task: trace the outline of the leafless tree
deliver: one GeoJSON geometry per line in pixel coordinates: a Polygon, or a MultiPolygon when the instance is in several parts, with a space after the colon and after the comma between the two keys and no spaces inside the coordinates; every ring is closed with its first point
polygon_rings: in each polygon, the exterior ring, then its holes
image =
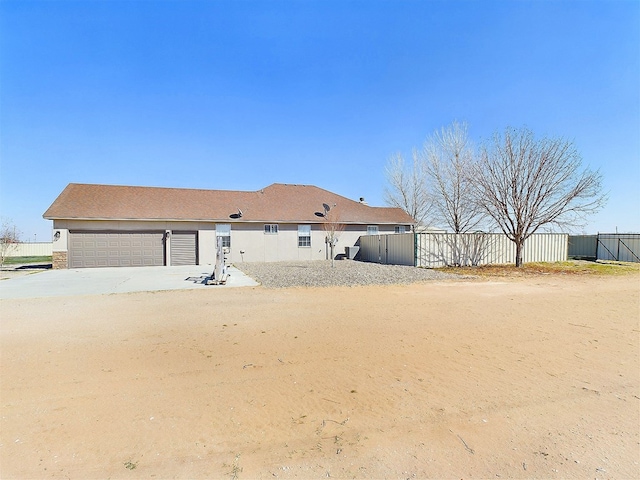
{"type": "Polygon", "coordinates": [[[607,200],[602,191],[602,177],[600,173],[582,167],[582,160],[573,143],[561,138],[548,138],[536,139],[530,130],[507,128],[503,135],[496,133],[491,144],[483,147],[479,161],[474,169],[474,178],[476,182],[476,200],[510,240],[515,243],[516,251],[515,265],[522,266],[522,251],[524,242],[543,226],[566,228],[583,224],[586,216],[599,210],[607,200]]]}
{"type": "Polygon", "coordinates": [[[9,254],[16,249],[18,244],[20,241],[20,232],[18,232],[14,223],[6,218],[2,218],[2,223],[0,229],[0,266],[4,266],[5,259],[9,254]]]}
{"type": "Polygon", "coordinates": [[[468,232],[478,228],[485,218],[484,212],[475,200],[473,193],[474,185],[471,175],[474,159],[474,151],[467,133],[467,125],[456,121],[449,126],[436,132],[427,139],[421,153],[429,182],[434,212],[434,222],[447,227],[456,234],[468,232]]]}
{"type": "Polygon", "coordinates": [[[389,159],[385,171],[388,185],[385,189],[384,196],[387,205],[400,208],[412,217],[415,221],[414,227],[427,225],[428,220],[431,209],[431,200],[428,194],[427,175],[424,164],[419,157],[418,152],[414,151],[412,165],[406,165],[403,156],[399,153],[394,155],[389,159]]]}
{"type": "Polygon", "coordinates": [[[323,218],[323,222],[322,226],[325,233],[325,241],[329,249],[332,266],[333,268],[335,265],[335,257],[334,250],[341,234],[344,230],[345,226],[340,220],[339,212],[336,203],[332,206],[325,203],[323,206],[323,212],[317,212],[315,213],[323,218]]]}

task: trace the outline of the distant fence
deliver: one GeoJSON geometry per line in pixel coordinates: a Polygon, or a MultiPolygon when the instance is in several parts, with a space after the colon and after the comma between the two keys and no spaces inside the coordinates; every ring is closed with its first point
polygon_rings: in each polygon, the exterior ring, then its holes
{"type": "Polygon", "coordinates": [[[52,256],[52,242],[41,242],[37,243],[20,243],[14,244],[7,249],[6,257],[37,256],[52,256]]]}
{"type": "Polygon", "coordinates": [[[581,235],[569,237],[569,258],[590,258],[600,260],[608,260],[632,262],[640,262],[640,234],[620,234],[581,235]]]}
{"type": "MultiPolygon", "coordinates": [[[[413,234],[376,235],[360,237],[359,259],[366,261],[387,264],[409,265],[432,268],[450,265],[473,265],[515,263],[515,244],[502,234],[475,233],[469,234],[420,233],[413,234]]],[[[525,241],[522,254],[524,262],[550,262],[567,260],[568,251],[568,234],[534,234],[525,241]]]]}

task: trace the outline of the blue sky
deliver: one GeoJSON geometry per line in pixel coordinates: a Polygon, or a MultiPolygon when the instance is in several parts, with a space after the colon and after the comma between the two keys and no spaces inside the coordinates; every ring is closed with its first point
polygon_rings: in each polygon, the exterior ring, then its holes
{"type": "Polygon", "coordinates": [[[456,120],[468,122],[470,135],[477,144],[508,126],[527,126],[538,135],[561,136],[574,141],[586,166],[602,171],[610,198],[607,208],[590,220],[585,232],[640,230],[640,2],[630,1],[201,1],[62,1],[2,0],[0,10],[0,214],[13,220],[25,239],[50,240],[52,224],[41,215],[69,182],[242,190],[257,190],[274,182],[313,184],[353,199],[365,197],[370,205],[383,205],[384,166],[395,151],[409,156],[432,132],[456,120]]]}

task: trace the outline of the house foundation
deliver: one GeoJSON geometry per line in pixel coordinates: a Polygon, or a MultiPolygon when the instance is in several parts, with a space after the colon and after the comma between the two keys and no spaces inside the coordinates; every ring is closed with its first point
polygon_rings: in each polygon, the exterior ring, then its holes
{"type": "Polygon", "coordinates": [[[65,251],[54,251],[52,254],[52,269],[67,269],[68,265],[67,252],[65,251]]]}

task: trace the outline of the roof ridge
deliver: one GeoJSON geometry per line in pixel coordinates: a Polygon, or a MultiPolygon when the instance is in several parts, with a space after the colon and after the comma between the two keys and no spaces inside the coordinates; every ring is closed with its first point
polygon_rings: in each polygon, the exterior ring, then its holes
{"type": "Polygon", "coordinates": [[[92,183],[81,183],[71,182],[66,186],[76,186],[99,187],[113,188],[134,189],[147,189],[170,190],[196,191],[215,192],[221,192],[230,193],[228,192],[246,193],[250,194],[256,192],[249,190],[214,189],[186,187],[177,187],[157,186],[135,185],[106,184],[92,183]]]}

